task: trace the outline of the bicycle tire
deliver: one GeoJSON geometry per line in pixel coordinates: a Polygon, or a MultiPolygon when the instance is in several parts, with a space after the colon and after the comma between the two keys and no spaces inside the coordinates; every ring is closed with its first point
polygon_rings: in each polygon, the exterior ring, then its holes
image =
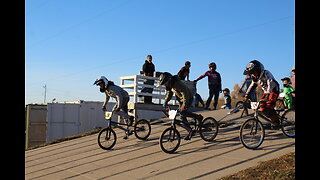
{"type": "Polygon", "coordinates": [[[284,135],[291,138],[295,138],[295,110],[293,109],[289,109],[288,111],[287,109],[281,117],[281,129],[284,135]]]}
{"type": "Polygon", "coordinates": [[[142,120],[139,120],[135,123],[134,128],[134,133],[137,138],[141,140],[145,140],[150,136],[151,132],[151,127],[150,123],[146,120],[144,119],[140,119],[142,120]]]}
{"type": "Polygon", "coordinates": [[[219,126],[217,121],[212,117],[206,117],[202,122],[200,126],[200,131],[199,133],[201,138],[205,141],[210,142],[214,140],[218,133],[218,128],[219,126]]]}
{"type": "Polygon", "coordinates": [[[103,129],[99,132],[98,137],[98,143],[99,147],[105,150],[109,150],[114,147],[114,146],[116,143],[117,137],[115,131],[109,127],[103,129]]]}
{"type": "Polygon", "coordinates": [[[254,118],[252,118],[247,120],[241,125],[240,130],[240,140],[244,147],[248,148],[249,149],[256,149],[263,143],[265,135],[265,131],[262,122],[254,118]],[[246,130],[248,129],[249,134],[247,135],[246,130]],[[252,140],[254,140],[257,139],[257,142],[253,142],[252,140]],[[257,133],[258,130],[261,133],[257,133]],[[258,134],[258,136],[255,135],[258,134]],[[251,132],[254,131],[256,132],[251,132]],[[259,138],[256,138],[257,137],[259,138]]]}
{"type": "Polygon", "coordinates": [[[170,128],[165,129],[161,135],[159,141],[160,146],[163,152],[171,154],[172,153],[173,153],[179,148],[181,140],[180,135],[180,134],[177,129],[176,129],[172,127],[168,127],[170,128]],[[168,145],[172,147],[173,148],[168,148],[167,144],[168,145]],[[176,144],[172,143],[175,142],[176,142],[176,144]],[[168,135],[166,134],[169,133],[168,135]]]}

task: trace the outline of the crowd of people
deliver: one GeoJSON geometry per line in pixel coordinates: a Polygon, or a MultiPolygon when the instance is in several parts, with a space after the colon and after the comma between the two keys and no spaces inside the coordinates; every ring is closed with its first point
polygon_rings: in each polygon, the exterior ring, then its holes
{"type": "MultiPolygon", "coordinates": [[[[184,65],[175,76],[168,72],[161,73],[156,87],[162,86],[166,86],[166,95],[163,106],[167,106],[174,93],[180,105],[179,109],[182,121],[185,122],[188,128],[186,117],[192,117],[201,121],[203,117],[202,116],[191,112],[189,109],[194,100],[203,105],[206,110],[216,110],[218,102],[219,94],[223,92],[225,103],[221,108],[227,109],[231,109],[231,101],[230,90],[227,88],[222,89],[221,78],[220,73],[216,71],[217,67],[216,63],[212,62],[208,65],[209,70],[205,72],[193,81],[196,82],[206,77],[207,77],[208,81],[209,96],[205,104],[199,94],[195,94],[195,100],[190,90],[181,80],[185,80],[190,81],[189,77],[190,73],[191,61],[186,61],[184,65]],[[208,108],[213,98],[213,109],[208,108]]],[[[280,92],[280,86],[270,71],[265,69],[262,63],[257,60],[252,60],[247,65],[243,73],[245,77],[244,81],[241,86],[239,93],[243,96],[245,100],[257,101],[256,90],[257,85],[262,87],[263,94],[260,100],[260,108],[259,110],[272,120],[275,126],[279,124],[279,118],[274,108],[280,93],[282,93],[285,105],[289,109],[294,108],[295,88],[295,68],[293,67],[291,71],[292,75],[291,77],[285,77],[281,79],[284,87],[283,91],[280,92]]],[[[127,104],[129,100],[128,93],[120,87],[116,85],[105,77],[103,75],[94,82],[94,85],[100,86],[100,91],[106,94],[106,98],[102,108],[105,110],[106,105],[111,97],[115,98],[117,103],[112,110],[121,116],[133,121],[133,117],[128,115],[128,108],[127,104]]],[[[154,76],[155,70],[155,66],[152,61],[152,56],[148,55],[142,67],[142,71],[145,76],[154,76]]],[[[148,104],[152,103],[152,96],[144,96],[144,103],[148,104]]],[[[154,88],[147,88],[141,89],[141,92],[152,93],[154,88]]],[[[153,80],[147,80],[143,83],[149,85],[154,85],[155,81],[153,80]]]]}

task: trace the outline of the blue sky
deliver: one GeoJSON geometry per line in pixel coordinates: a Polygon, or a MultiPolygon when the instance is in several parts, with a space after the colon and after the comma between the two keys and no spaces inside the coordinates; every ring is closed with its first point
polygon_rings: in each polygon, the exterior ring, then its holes
{"type": "MultiPolygon", "coordinates": [[[[245,67],[250,60],[257,59],[261,61],[268,70],[272,72],[277,80],[289,75],[295,61],[294,0],[231,0],[227,1],[219,0],[79,0],[30,0],[26,3],[25,44],[25,104],[34,103],[42,103],[44,98],[44,85],[47,84],[47,102],[55,98],[59,101],[72,101],[76,100],[99,101],[104,101],[103,95],[99,92],[98,87],[92,85],[97,77],[103,75],[119,84],[119,76],[128,76],[138,74],[148,54],[152,55],[156,71],[177,73],[187,59],[192,63],[190,78],[192,81],[209,69],[207,65],[211,62],[216,62],[218,71],[222,77],[222,86],[233,90],[234,84],[241,83],[244,77],[242,74],[245,67]]],[[[207,79],[202,79],[197,86],[198,92],[205,100],[208,96],[207,79]]]]}

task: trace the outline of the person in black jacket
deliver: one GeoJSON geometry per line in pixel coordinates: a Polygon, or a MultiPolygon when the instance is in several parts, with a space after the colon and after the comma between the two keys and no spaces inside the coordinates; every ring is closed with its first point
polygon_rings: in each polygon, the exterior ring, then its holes
{"type": "MultiPolygon", "coordinates": [[[[152,57],[153,56],[149,55],[147,56],[147,60],[145,60],[145,62],[142,67],[142,70],[145,76],[148,76],[153,77],[153,75],[155,71],[155,67],[153,63],[152,62],[152,57]]],[[[152,96],[145,96],[144,99],[144,103],[148,104],[152,104],[152,96]]],[[[153,88],[143,88],[141,91],[141,92],[146,93],[151,93],[153,92],[153,88]]],[[[154,85],[154,80],[147,80],[143,83],[149,85],[154,85]]]]}

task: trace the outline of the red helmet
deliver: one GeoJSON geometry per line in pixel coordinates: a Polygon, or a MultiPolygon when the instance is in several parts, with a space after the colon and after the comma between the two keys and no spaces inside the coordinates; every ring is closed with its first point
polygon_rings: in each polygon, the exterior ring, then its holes
{"type": "Polygon", "coordinates": [[[213,62],[212,62],[208,65],[210,69],[211,68],[214,70],[216,70],[216,64],[213,62]]]}

